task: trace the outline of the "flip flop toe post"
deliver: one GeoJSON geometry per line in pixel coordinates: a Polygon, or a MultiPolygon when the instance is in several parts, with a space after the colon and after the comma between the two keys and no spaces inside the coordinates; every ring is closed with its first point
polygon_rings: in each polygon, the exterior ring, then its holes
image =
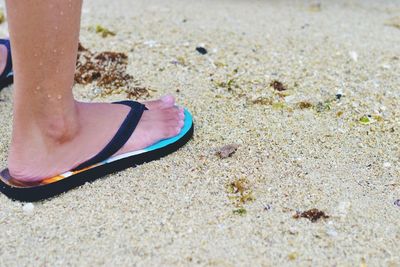
{"type": "Polygon", "coordinates": [[[193,121],[191,114],[185,109],[185,118],[184,125],[180,133],[176,136],[172,138],[163,140],[153,145],[141,150],[127,153],[117,156],[113,156],[128,140],[137,126],[146,107],[142,104],[132,101],[122,101],[115,104],[123,104],[129,106],[131,110],[113,138],[102,151],[92,158],[70,171],[38,182],[31,183],[23,182],[13,178],[7,168],[0,172],[0,191],[11,199],[26,202],[33,202],[42,200],[53,197],[89,182],[92,182],[109,174],[113,173],[148,162],[158,159],[174,152],[187,143],[193,135],[194,128],[193,121]]]}
{"type": "Polygon", "coordinates": [[[7,60],[4,71],[0,74],[0,91],[4,88],[8,86],[13,83],[13,79],[14,77],[12,68],[11,49],[10,41],[7,39],[0,39],[0,45],[4,45],[7,49],[8,53],[7,56],[7,60]]]}

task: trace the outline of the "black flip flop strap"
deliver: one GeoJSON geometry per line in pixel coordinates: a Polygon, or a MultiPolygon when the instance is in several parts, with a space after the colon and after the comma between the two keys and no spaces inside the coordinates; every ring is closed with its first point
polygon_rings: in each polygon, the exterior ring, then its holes
{"type": "Polygon", "coordinates": [[[119,102],[115,102],[112,104],[121,104],[129,106],[131,109],[115,135],[109,143],[105,147],[105,148],[92,158],[76,167],[73,171],[75,171],[86,168],[103,161],[109,158],[122,148],[129,139],[136,128],[141,118],[143,113],[147,108],[143,104],[133,101],[121,101],[119,102]]]}
{"type": "Polygon", "coordinates": [[[3,72],[2,72],[0,76],[0,80],[6,79],[8,75],[12,70],[12,65],[11,50],[10,41],[5,39],[0,39],[0,45],[2,45],[6,46],[8,52],[7,57],[7,62],[3,72]]]}

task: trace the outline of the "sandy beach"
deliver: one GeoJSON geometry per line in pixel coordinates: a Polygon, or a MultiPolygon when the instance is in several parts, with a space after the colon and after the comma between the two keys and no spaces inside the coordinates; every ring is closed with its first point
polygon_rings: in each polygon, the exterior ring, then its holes
{"type": "MultiPolygon", "coordinates": [[[[147,88],[149,93],[146,99],[156,98],[167,93],[174,93],[179,103],[191,111],[195,119],[195,136],[186,146],[166,158],[115,174],[78,188],[51,200],[30,204],[15,202],[0,194],[0,266],[400,266],[400,0],[307,1],[171,0],[121,0],[113,1],[97,0],[84,2],[81,33],[81,44],[92,52],[106,51],[123,52],[128,56],[127,72],[134,77],[130,89],[147,88]],[[238,149],[226,158],[217,153],[225,145],[235,145],[238,149]],[[318,209],[320,217],[308,216],[311,209],[318,209]],[[104,37],[98,26],[113,33],[104,37]],[[207,53],[202,55],[195,47],[205,48],[207,53]]],[[[0,91],[0,168],[6,167],[12,124],[12,86],[0,91]]],[[[84,101],[113,101],[132,96],[125,88],[106,90],[93,83],[85,85],[77,84],[74,89],[77,98],[84,101]]],[[[0,34],[4,37],[8,35],[6,22],[0,25],[0,34]]]]}

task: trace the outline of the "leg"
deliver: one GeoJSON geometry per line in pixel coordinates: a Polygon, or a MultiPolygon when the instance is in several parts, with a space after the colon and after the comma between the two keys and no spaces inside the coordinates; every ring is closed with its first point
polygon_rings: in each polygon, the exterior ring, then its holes
{"type": "MultiPolygon", "coordinates": [[[[9,159],[9,168],[11,175],[15,178],[26,181],[40,180],[69,170],[98,153],[112,138],[127,114],[128,108],[124,106],[98,103],[81,103],[74,100],[72,90],[77,53],[82,0],[58,0],[33,0],[28,4],[21,0],[7,0],[7,9],[15,75],[14,82],[14,112],[13,131],[9,159]]],[[[167,97],[165,101],[154,102],[150,104],[159,107],[145,112],[136,130],[126,145],[117,154],[143,148],[164,138],[172,137],[179,132],[183,124],[183,110],[174,107],[174,101],[167,97]]]]}

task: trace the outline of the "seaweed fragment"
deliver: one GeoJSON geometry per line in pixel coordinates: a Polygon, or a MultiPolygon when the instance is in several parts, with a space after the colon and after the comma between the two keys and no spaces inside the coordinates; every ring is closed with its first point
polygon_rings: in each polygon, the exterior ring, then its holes
{"type": "Polygon", "coordinates": [[[233,213],[239,215],[241,215],[242,216],[247,214],[247,210],[244,208],[239,208],[234,210],[233,209],[233,213]]]}
{"type": "Polygon", "coordinates": [[[178,57],[170,62],[175,65],[180,65],[184,66],[188,64],[186,64],[186,59],[182,56],[178,56],[178,57]]]}
{"type": "Polygon", "coordinates": [[[228,193],[232,195],[228,197],[233,200],[235,205],[238,207],[242,207],[243,205],[256,199],[253,196],[253,192],[250,186],[250,182],[245,178],[239,178],[241,179],[236,179],[230,183],[228,185],[228,193]]]}
{"type": "Polygon", "coordinates": [[[290,95],[290,92],[288,91],[283,91],[282,92],[278,92],[275,94],[281,98],[284,98],[290,95]]]}
{"type": "Polygon", "coordinates": [[[382,116],[378,115],[374,115],[372,116],[373,118],[374,119],[379,122],[385,121],[384,120],[384,118],[382,116]]]}
{"type": "Polygon", "coordinates": [[[106,61],[108,60],[112,62],[121,61],[126,62],[124,61],[128,59],[128,56],[124,53],[116,52],[104,51],[106,52],[102,52],[96,55],[95,56],[94,58],[101,61],[106,61]]]}
{"type": "Polygon", "coordinates": [[[329,216],[325,214],[326,213],[315,208],[302,212],[297,212],[294,216],[293,214],[293,218],[297,219],[301,218],[305,218],[310,220],[311,222],[315,222],[321,219],[325,219],[329,218],[329,216]]]}
{"type": "Polygon", "coordinates": [[[217,150],[216,155],[220,157],[222,159],[230,157],[236,152],[239,146],[235,144],[229,144],[231,145],[226,145],[218,149],[218,152],[217,150]]]}
{"type": "Polygon", "coordinates": [[[327,100],[329,101],[322,102],[318,102],[315,108],[315,110],[319,113],[330,110],[331,108],[331,101],[327,100]]]}
{"type": "Polygon", "coordinates": [[[214,64],[217,68],[223,68],[227,66],[227,64],[223,62],[219,61],[215,61],[214,64]]]}
{"type": "Polygon", "coordinates": [[[296,260],[298,257],[298,253],[296,252],[291,252],[293,253],[288,254],[288,259],[292,261],[296,260]]]}
{"type": "Polygon", "coordinates": [[[215,85],[218,87],[227,89],[229,91],[233,91],[233,88],[238,88],[238,86],[235,81],[234,79],[229,79],[225,82],[226,81],[217,81],[216,80],[215,85]]]}
{"type": "Polygon", "coordinates": [[[127,73],[128,56],[124,53],[108,51],[95,53],[90,51],[79,43],[78,50],[78,56],[76,66],[76,70],[74,78],[75,82],[79,84],[87,84],[94,83],[98,86],[104,89],[103,91],[106,95],[116,90],[121,90],[126,92],[130,98],[135,97],[137,98],[145,96],[149,96],[149,90],[143,87],[133,86],[134,81],[133,76],[127,73]]]}
{"type": "Polygon", "coordinates": [[[279,91],[283,91],[287,90],[286,86],[281,82],[277,80],[273,80],[270,84],[270,86],[274,88],[275,90],[279,91]]]}
{"type": "Polygon", "coordinates": [[[243,194],[248,188],[248,183],[247,179],[243,178],[235,180],[229,184],[230,191],[233,193],[238,193],[243,194]]]}
{"type": "Polygon", "coordinates": [[[309,102],[305,101],[302,101],[298,103],[298,107],[301,109],[308,109],[313,107],[313,104],[309,102]]]}
{"type": "Polygon", "coordinates": [[[321,3],[314,3],[310,5],[308,9],[309,9],[310,12],[320,12],[322,10],[322,6],[321,3]]]}
{"type": "Polygon", "coordinates": [[[369,123],[373,123],[372,122],[370,118],[370,116],[362,116],[359,120],[360,123],[366,125],[371,124],[369,123]]]}
{"type": "Polygon", "coordinates": [[[366,261],[364,257],[362,258],[361,259],[360,267],[367,267],[366,261]]]}
{"type": "Polygon", "coordinates": [[[394,17],[386,21],[385,24],[387,26],[396,27],[394,28],[400,29],[400,16],[396,16],[398,17],[394,17]]]}
{"type": "Polygon", "coordinates": [[[78,45],[78,60],[79,58],[79,52],[86,52],[89,50],[86,48],[79,42],[78,45]]]}
{"type": "Polygon", "coordinates": [[[133,86],[130,91],[127,92],[127,98],[130,99],[137,99],[144,96],[146,97],[150,96],[149,90],[150,92],[151,90],[145,87],[137,86],[133,86]]]}
{"type": "Polygon", "coordinates": [[[283,103],[281,102],[276,102],[272,104],[272,108],[278,110],[283,109],[287,106],[283,103]]]}
{"type": "Polygon", "coordinates": [[[101,35],[101,37],[105,38],[109,36],[115,36],[116,34],[116,33],[98,24],[97,26],[96,24],[95,31],[96,33],[101,35]]]}
{"type": "Polygon", "coordinates": [[[6,19],[4,12],[1,10],[0,11],[0,24],[4,23],[6,19]]]}
{"type": "Polygon", "coordinates": [[[265,105],[271,105],[273,104],[273,100],[271,98],[263,97],[259,97],[256,99],[252,100],[253,105],[254,104],[265,105]]]}

